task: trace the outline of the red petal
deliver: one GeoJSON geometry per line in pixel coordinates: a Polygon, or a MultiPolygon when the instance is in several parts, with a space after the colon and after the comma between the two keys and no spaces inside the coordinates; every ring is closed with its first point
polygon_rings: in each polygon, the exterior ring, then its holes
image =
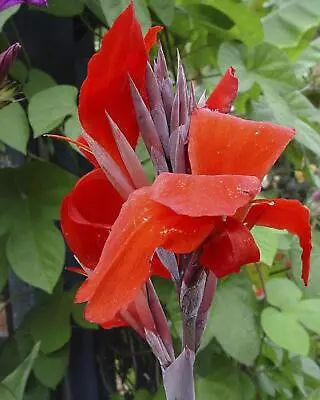
{"type": "Polygon", "coordinates": [[[157,34],[164,29],[163,28],[162,26],[155,26],[150,28],[145,36],[144,40],[147,53],[149,53],[153,46],[156,44],[157,40],[157,34]]]}
{"type": "Polygon", "coordinates": [[[133,300],[140,289],[150,275],[150,260],[157,247],[163,247],[171,251],[183,253],[192,251],[200,244],[213,228],[212,217],[192,218],[185,216],[179,216],[169,209],[151,200],[149,194],[151,188],[143,188],[134,192],[124,205],[107,241],[98,264],[95,270],[77,292],[76,301],[80,302],[89,301],[85,314],[88,320],[100,323],[110,319],[121,309],[127,307],[133,300]]]}
{"type": "Polygon", "coordinates": [[[166,279],[170,279],[171,277],[171,275],[168,270],[163,264],[160,260],[156,253],[154,255],[152,261],[152,275],[158,276],[166,279]]]}
{"type": "Polygon", "coordinates": [[[65,238],[71,250],[85,267],[93,269],[96,265],[99,259],[106,240],[109,235],[111,225],[113,224],[119,213],[123,200],[106,178],[105,175],[101,169],[95,169],[83,177],[79,180],[70,194],[63,200],[61,211],[61,227],[65,238]]]}
{"type": "Polygon", "coordinates": [[[300,245],[303,251],[301,256],[303,268],[302,269],[302,278],[306,286],[307,285],[310,267],[310,256],[312,245],[311,236],[310,215],[309,210],[298,201],[297,200],[275,199],[270,200],[257,200],[250,210],[246,218],[249,229],[254,225],[258,225],[265,226],[277,229],[285,229],[299,237],[300,245]]]}
{"type": "Polygon", "coordinates": [[[248,228],[236,219],[228,218],[220,233],[214,234],[209,242],[204,245],[203,252],[200,261],[203,265],[212,271],[219,279],[232,273],[236,273],[240,271],[241,266],[250,263],[258,262],[260,259],[260,252],[248,228]]]}
{"type": "Polygon", "coordinates": [[[189,156],[193,174],[216,175],[222,174],[253,175],[261,179],[270,169],[281,154],[290,140],[294,137],[294,130],[271,123],[250,121],[240,118],[206,109],[197,109],[192,113],[191,122],[189,144],[189,156]]]}
{"type": "Polygon", "coordinates": [[[230,112],[232,104],[234,100],[237,95],[238,87],[238,78],[234,76],[235,71],[231,66],[223,76],[214,90],[207,100],[207,106],[212,110],[216,110],[223,113],[227,113],[230,112]]]}
{"type": "Polygon", "coordinates": [[[231,216],[235,214],[236,210],[249,202],[260,190],[260,182],[256,177],[250,176],[222,175],[214,176],[163,173],[157,177],[151,188],[151,198],[155,201],[164,205],[170,208],[178,214],[194,217],[211,216],[231,216]]]}
{"type": "Polygon", "coordinates": [[[105,329],[109,329],[128,326],[128,323],[122,318],[120,314],[118,314],[114,316],[114,318],[101,324],[101,326],[105,329]]]}
{"type": "Polygon", "coordinates": [[[132,146],[136,144],[139,132],[134,111],[128,80],[128,74],[132,78],[140,92],[145,96],[145,82],[146,64],[148,58],[140,26],[134,12],[133,3],[130,3],[126,10],[119,16],[111,28],[104,37],[100,51],[93,56],[89,63],[88,70],[88,75],[82,86],[80,94],[79,116],[84,130],[106,149],[111,156],[122,166],[122,162],[114,141],[108,121],[105,114],[105,110],[117,124],[132,146]]]}

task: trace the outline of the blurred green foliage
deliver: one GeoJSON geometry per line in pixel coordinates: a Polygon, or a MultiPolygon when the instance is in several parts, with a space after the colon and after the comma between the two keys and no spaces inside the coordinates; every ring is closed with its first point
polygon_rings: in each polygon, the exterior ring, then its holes
{"type": "MultiPolygon", "coordinates": [[[[283,158],[267,179],[265,196],[289,194],[310,204],[310,194],[320,187],[318,172],[320,153],[320,0],[134,0],[135,7],[144,31],[154,23],[166,26],[161,39],[173,76],[176,69],[175,48],[179,49],[188,76],[195,84],[199,96],[205,89],[210,92],[227,67],[233,65],[240,80],[240,91],[233,110],[236,115],[259,120],[270,120],[296,128],[296,140],[288,147],[283,158]]],[[[68,366],[71,320],[85,329],[98,329],[82,319],[82,306],[72,304],[73,293],[62,290],[62,275],[65,250],[61,234],[53,222],[59,218],[60,203],[77,179],[50,162],[50,157],[36,160],[28,143],[40,143],[51,151],[50,142],[40,137],[44,133],[59,131],[75,140],[81,129],[77,115],[77,88],[66,85],[59,85],[46,72],[30,68],[17,60],[11,72],[11,78],[19,82],[24,101],[7,103],[0,109],[0,142],[26,155],[26,162],[20,169],[0,169],[0,289],[5,288],[9,271],[33,286],[42,290],[37,305],[0,349],[0,399],[43,399],[59,384],[68,366]],[[30,372],[34,381],[22,397],[30,372]]],[[[318,216],[314,214],[311,221],[314,232],[311,280],[308,288],[304,288],[300,279],[300,248],[296,240],[287,234],[258,228],[253,231],[262,253],[261,263],[244,268],[242,273],[220,282],[197,361],[196,378],[197,398],[202,400],[301,399],[320,400],[320,296],[320,241],[318,216]]],[[[37,11],[67,18],[80,16],[88,29],[95,30],[95,41],[99,44],[101,30],[107,28],[128,4],[128,0],[49,0],[49,8],[37,11]],[[88,9],[100,20],[100,28],[92,28],[87,18],[88,9]]],[[[180,317],[171,283],[160,281],[157,287],[171,322],[175,343],[180,341],[180,317]]],[[[164,400],[163,388],[155,395],[143,390],[134,393],[131,387],[127,392],[137,400],[164,400]]],[[[138,152],[149,176],[154,175],[143,147],[139,145],[138,152]]],[[[0,29],[4,25],[20,7],[13,7],[0,15],[0,29]]],[[[115,395],[114,400],[124,398],[123,393],[115,395]]],[[[4,305],[11,301],[3,297],[4,305]]]]}

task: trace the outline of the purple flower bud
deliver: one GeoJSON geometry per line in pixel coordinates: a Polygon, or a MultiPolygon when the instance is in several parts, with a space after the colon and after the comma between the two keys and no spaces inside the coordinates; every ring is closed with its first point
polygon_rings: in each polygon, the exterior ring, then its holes
{"type": "Polygon", "coordinates": [[[19,43],[16,43],[12,45],[6,50],[0,54],[0,85],[4,80],[9,72],[10,68],[14,61],[17,55],[19,50],[21,47],[19,43]]]}
{"type": "Polygon", "coordinates": [[[47,0],[0,0],[0,11],[2,11],[10,7],[25,3],[31,5],[42,7],[43,6],[47,6],[47,0]]]}

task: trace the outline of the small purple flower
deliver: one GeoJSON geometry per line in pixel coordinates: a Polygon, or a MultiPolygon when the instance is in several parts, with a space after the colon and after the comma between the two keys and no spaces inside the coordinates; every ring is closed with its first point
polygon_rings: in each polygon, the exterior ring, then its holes
{"type": "Polygon", "coordinates": [[[12,45],[6,50],[0,54],[0,86],[8,74],[10,68],[14,61],[21,47],[20,43],[16,43],[12,45]]]}
{"type": "Polygon", "coordinates": [[[25,3],[28,4],[41,7],[42,6],[47,6],[47,0],[0,0],[0,12],[10,7],[21,4],[25,3]]]}

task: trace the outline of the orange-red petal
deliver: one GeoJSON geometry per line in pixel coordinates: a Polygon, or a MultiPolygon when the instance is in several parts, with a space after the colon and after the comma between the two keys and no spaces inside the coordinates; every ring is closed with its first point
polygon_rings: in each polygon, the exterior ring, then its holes
{"type": "Polygon", "coordinates": [[[232,273],[236,273],[240,271],[241,266],[249,263],[258,262],[260,259],[260,252],[249,229],[236,219],[228,218],[226,222],[221,228],[220,232],[213,234],[212,238],[204,245],[203,252],[200,259],[202,265],[214,272],[215,275],[220,278],[224,277],[232,273]]]}
{"type": "Polygon", "coordinates": [[[107,329],[117,328],[121,327],[125,327],[129,325],[127,321],[123,319],[123,318],[120,314],[116,314],[113,318],[101,324],[102,328],[107,329]]]}
{"type": "Polygon", "coordinates": [[[161,26],[155,26],[150,28],[145,36],[144,40],[147,53],[149,53],[152,48],[156,43],[157,41],[157,34],[164,28],[161,26]]]}
{"type": "Polygon", "coordinates": [[[227,113],[230,112],[232,104],[234,100],[237,95],[238,87],[238,79],[235,75],[235,71],[234,68],[230,67],[221,79],[212,93],[209,97],[207,101],[207,106],[212,110],[216,110],[223,113],[227,113]]]}
{"type": "Polygon", "coordinates": [[[88,66],[88,75],[81,88],[79,110],[80,120],[85,131],[107,150],[110,155],[121,165],[123,165],[118,151],[105,113],[106,111],[117,124],[132,146],[135,146],[138,138],[139,131],[135,115],[129,86],[128,75],[130,75],[139,91],[145,96],[145,81],[146,65],[148,58],[140,26],[134,12],[133,2],[129,4],[126,10],[119,16],[103,39],[101,49],[91,59],[88,66]]]}
{"type": "Polygon", "coordinates": [[[258,225],[265,226],[277,229],[286,229],[291,233],[297,235],[302,249],[302,253],[301,257],[303,266],[302,271],[302,278],[306,286],[307,285],[310,267],[310,255],[312,247],[310,219],[310,211],[297,200],[275,199],[269,200],[257,200],[250,210],[246,218],[249,229],[254,225],[258,225]]]}
{"type": "Polygon", "coordinates": [[[190,162],[193,174],[202,175],[219,175],[221,174],[252,175],[262,179],[264,175],[268,172],[285,148],[288,143],[294,136],[294,130],[289,128],[280,126],[272,123],[251,121],[207,109],[196,109],[191,116],[191,121],[189,143],[188,147],[190,162]]]}
{"type": "Polygon", "coordinates": [[[213,216],[231,216],[235,214],[236,210],[249,202],[260,190],[260,182],[256,177],[252,176],[222,175],[216,176],[196,175],[192,175],[172,173],[162,173],[156,179],[150,190],[150,195],[153,200],[166,206],[181,215],[187,215],[192,217],[213,216]]]}
{"type": "Polygon", "coordinates": [[[193,251],[213,229],[213,218],[207,217],[192,218],[187,216],[180,216],[164,206],[150,199],[150,186],[136,191],[129,198],[123,207],[103,250],[102,255],[95,270],[77,292],[76,301],[80,302],[89,301],[85,311],[86,319],[100,323],[113,318],[122,308],[126,308],[134,299],[139,290],[149,277],[151,273],[150,260],[157,247],[163,247],[171,251],[183,253],[193,251]]]}
{"type": "Polygon", "coordinates": [[[106,240],[109,235],[111,225],[113,224],[119,213],[123,200],[110,183],[101,169],[95,169],[80,179],[75,186],[70,194],[64,198],[61,210],[61,227],[65,238],[71,250],[85,267],[93,269],[97,264],[106,240]]]}

